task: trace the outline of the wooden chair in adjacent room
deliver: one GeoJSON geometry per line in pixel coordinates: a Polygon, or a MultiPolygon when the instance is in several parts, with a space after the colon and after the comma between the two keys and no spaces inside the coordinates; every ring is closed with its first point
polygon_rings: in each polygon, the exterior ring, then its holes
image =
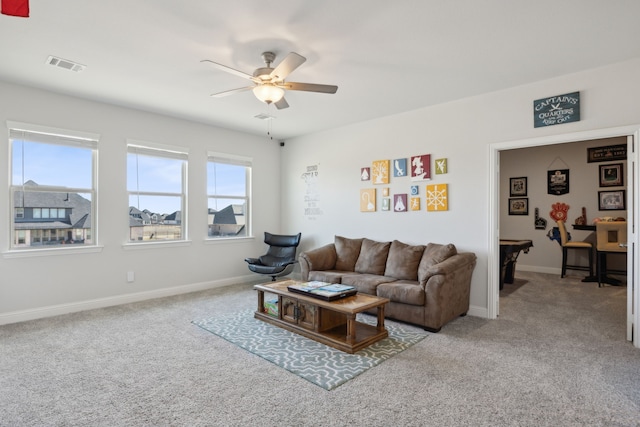
{"type": "Polygon", "coordinates": [[[605,283],[616,285],[620,284],[619,280],[608,277],[607,273],[626,274],[626,270],[615,270],[607,268],[607,254],[611,253],[616,254],[623,254],[626,258],[627,250],[627,223],[622,221],[614,222],[600,222],[596,224],[597,274],[599,288],[605,283]]]}
{"type": "Polygon", "coordinates": [[[567,269],[584,271],[588,271],[590,277],[594,277],[593,270],[593,247],[592,243],[584,241],[570,241],[568,235],[565,224],[563,220],[556,221],[561,239],[562,255],[562,265],[561,278],[565,277],[567,269]],[[588,255],[588,265],[568,264],[568,254],[569,250],[574,250],[574,252],[581,251],[586,251],[588,255]]]}

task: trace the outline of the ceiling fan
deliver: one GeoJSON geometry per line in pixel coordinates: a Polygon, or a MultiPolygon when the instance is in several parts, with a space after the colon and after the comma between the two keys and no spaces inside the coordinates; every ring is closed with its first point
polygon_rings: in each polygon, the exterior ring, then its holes
{"type": "Polygon", "coordinates": [[[286,82],[285,78],[292,72],[305,62],[306,58],[294,52],[290,52],[275,68],[270,67],[276,56],[273,52],[263,52],[262,57],[267,67],[257,68],[252,75],[215,62],[210,60],[203,60],[200,62],[206,62],[223,71],[251,80],[254,84],[251,86],[228,90],[210,95],[213,97],[222,97],[245,91],[252,90],[255,96],[260,100],[268,104],[273,103],[277,109],[282,109],[290,107],[284,97],[285,90],[302,91],[335,94],[338,88],[336,85],[329,85],[293,82],[286,82]]]}

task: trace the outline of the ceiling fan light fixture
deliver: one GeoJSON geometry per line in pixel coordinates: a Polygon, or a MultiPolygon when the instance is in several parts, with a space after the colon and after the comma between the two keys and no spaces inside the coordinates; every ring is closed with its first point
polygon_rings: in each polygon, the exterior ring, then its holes
{"type": "Polygon", "coordinates": [[[284,90],[278,87],[271,84],[261,84],[252,89],[254,94],[259,100],[268,104],[275,103],[279,101],[283,98],[284,94],[284,90]]]}
{"type": "Polygon", "coordinates": [[[256,69],[252,75],[207,59],[200,61],[208,63],[218,69],[251,81],[253,85],[211,94],[212,97],[218,98],[237,93],[252,90],[257,99],[267,104],[273,104],[279,110],[288,108],[290,104],[284,99],[285,91],[294,91],[311,92],[332,94],[336,93],[338,87],[334,85],[316,84],[285,81],[288,76],[307,60],[304,57],[294,52],[290,52],[275,68],[270,67],[276,55],[272,52],[264,52],[262,56],[266,66],[256,69]]]}

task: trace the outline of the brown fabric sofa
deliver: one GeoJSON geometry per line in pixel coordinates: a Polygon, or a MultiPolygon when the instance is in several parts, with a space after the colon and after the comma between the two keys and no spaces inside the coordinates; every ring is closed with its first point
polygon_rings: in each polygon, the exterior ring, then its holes
{"type": "Polygon", "coordinates": [[[456,247],[452,244],[445,245],[430,243],[426,245],[409,245],[395,240],[391,242],[378,242],[366,238],[352,239],[335,235],[335,242],[319,248],[304,252],[298,255],[303,281],[315,280],[333,283],[339,283],[355,286],[358,292],[387,298],[391,301],[385,308],[385,317],[419,325],[432,332],[438,332],[442,326],[456,317],[465,315],[469,308],[470,285],[472,273],[476,263],[476,256],[472,253],[458,253],[456,247]]]}

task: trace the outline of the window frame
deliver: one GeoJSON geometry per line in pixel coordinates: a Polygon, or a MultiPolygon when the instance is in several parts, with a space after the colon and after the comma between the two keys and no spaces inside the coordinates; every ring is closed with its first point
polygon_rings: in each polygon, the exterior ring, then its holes
{"type": "MultiPolygon", "coordinates": [[[[175,146],[146,141],[127,139],[126,159],[127,171],[128,174],[128,160],[129,154],[141,155],[159,158],[181,160],[181,193],[139,190],[139,187],[134,190],[130,190],[128,184],[128,176],[126,177],[127,185],[126,189],[127,199],[127,209],[131,207],[129,201],[132,196],[167,197],[180,197],[181,227],[181,238],[177,239],[147,240],[131,240],[131,227],[129,227],[124,245],[126,247],[132,247],[141,246],[148,247],[154,245],[178,245],[189,242],[188,228],[188,215],[187,211],[188,201],[188,174],[189,150],[187,147],[175,146]]],[[[162,212],[154,212],[154,214],[162,214],[162,212]]]]}
{"type": "Polygon", "coordinates": [[[206,241],[210,242],[236,240],[253,238],[252,213],[252,179],[253,159],[249,157],[211,151],[207,152],[206,179],[206,191],[207,209],[206,224],[207,228],[206,241]],[[208,209],[210,199],[220,199],[243,200],[245,204],[245,231],[244,235],[238,236],[209,236],[208,209]],[[243,196],[220,194],[210,193],[208,188],[209,174],[209,163],[214,163],[241,166],[245,166],[245,195],[243,196]]]}
{"type": "MultiPolygon", "coordinates": [[[[21,230],[16,228],[17,215],[9,215],[9,233],[8,250],[3,253],[4,257],[59,254],[73,252],[94,252],[99,250],[98,229],[98,147],[100,134],[12,121],[6,121],[8,132],[9,208],[12,213],[16,212],[17,207],[15,197],[16,192],[61,193],[80,193],[89,195],[91,204],[90,209],[91,225],[87,232],[91,236],[90,243],[71,245],[33,246],[29,243],[32,239],[19,237],[16,232],[21,230]],[[54,185],[40,184],[36,187],[25,186],[24,183],[14,184],[13,179],[14,165],[13,158],[15,141],[89,149],[91,153],[90,188],[82,187],[71,187],[54,185]],[[21,239],[25,243],[19,243],[21,239]]],[[[26,210],[23,205],[22,210],[22,220],[26,215],[26,210]]],[[[40,242],[45,231],[43,229],[40,234],[40,242]]]]}

